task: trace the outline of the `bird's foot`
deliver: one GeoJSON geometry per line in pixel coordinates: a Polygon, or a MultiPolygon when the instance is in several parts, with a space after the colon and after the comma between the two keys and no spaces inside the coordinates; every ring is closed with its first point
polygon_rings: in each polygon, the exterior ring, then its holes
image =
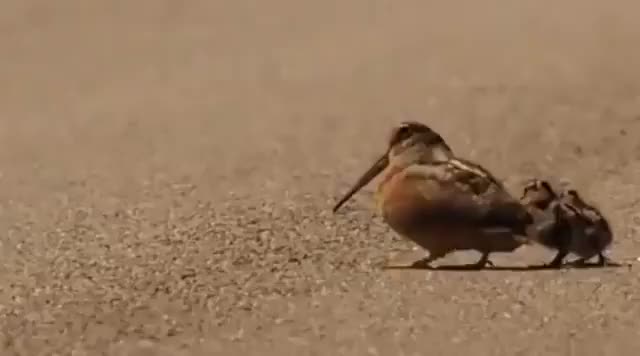
{"type": "Polygon", "coordinates": [[[548,269],[560,269],[564,267],[565,266],[562,261],[558,262],[553,261],[549,263],[548,263],[542,266],[548,269]]]}
{"type": "Polygon", "coordinates": [[[433,259],[429,257],[425,257],[412,263],[411,266],[412,268],[423,269],[432,269],[431,262],[433,262],[433,259]]]}
{"type": "Polygon", "coordinates": [[[625,262],[623,263],[618,263],[607,257],[602,254],[599,254],[598,257],[596,264],[599,267],[617,267],[626,266],[631,267],[632,263],[625,262]]]}
{"type": "Polygon", "coordinates": [[[567,255],[567,253],[563,251],[560,251],[555,257],[552,261],[544,265],[544,267],[551,269],[559,269],[563,267],[564,265],[564,260],[567,255]]]}
{"type": "Polygon", "coordinates": [[[483,255],[477,263],[468,265],[468,269],[475,270],[479,270],[483,269],[488,266],[493,267],[495,267],[495,265],[489,258],[488,254],[483,254],[483,255]]]}
{"type": "Polygon", "coordinates": [[[598,255],[598,259],[596,263],[598,266],[603,267],[614,265],[617,265],[617,263],[613,262],[613,261],[601,253],[598,255]]]}
{"type": "MultiPolygon", "coordinates": [[[[587,259],[583,258],[580,258],[573,261],[569,264],[576,267],[586,267],[588,264],[587,259]]],[[[600,261],[599,260],[597,264],[599,264],[600,261]]]]}

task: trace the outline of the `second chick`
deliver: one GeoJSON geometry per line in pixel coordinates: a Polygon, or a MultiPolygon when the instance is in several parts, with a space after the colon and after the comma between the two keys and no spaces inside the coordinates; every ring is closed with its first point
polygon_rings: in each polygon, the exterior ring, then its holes
{"type": "Polygon", "coordinates": [[[571,251],[581,258],[575,263],[583,264],[591,258],[597,255],[598,259],[597,264],[602,266],[613,263],[604,255],[604,251],[610,246],[613,240],[613,235],[609,223],[602,213],[595,207],[584,201],[577,191],[573,189],[569,189],[561,194],[560,199],[564,206],[568,207],[572,212],[573,237],[572,242],[571,251]]]}

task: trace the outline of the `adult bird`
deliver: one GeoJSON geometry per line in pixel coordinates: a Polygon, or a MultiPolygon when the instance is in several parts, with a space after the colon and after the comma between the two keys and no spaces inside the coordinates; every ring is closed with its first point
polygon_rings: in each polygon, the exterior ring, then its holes
{"type": "Polygon", "coordinates": [[[429,252],[429,256],[416,262],[414,266],[429,267],[432,262],[457,250],[475,250],[482,254],[480,261],[467,267],[480,269],[493,264],[488,257],[494,252],[510,252],[529,242],[526,230],[533,220],[528,212],[489,171],[478,164],[456,157],[450,147],[441,136],[429,127],[419,122],[404,122],[392,130],[385,152],[360,178],[333,208],[334,213],[358,191],[381,173],[383,175],[376,192],[378,208],[385,222],[397,233],[409,239],[429,252]]]}

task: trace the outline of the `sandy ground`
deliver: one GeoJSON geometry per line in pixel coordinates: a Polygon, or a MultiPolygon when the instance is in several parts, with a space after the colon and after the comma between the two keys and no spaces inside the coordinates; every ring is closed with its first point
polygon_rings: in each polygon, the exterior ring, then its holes
{"type": "MultiPolygon", "coordinates": [[[[610,217],[617,237],[610,256],[620,261],[635,261],[640,254],[640,159],[640,25],[635,2],[565,1],[391,1],[387,0],[267,1],[68,0],[56,2],[5,0],[0,13],[0,351],[1,355],[634,355],[640,350],[640,279],[636,267],[528,272],[521,267],[548,261],[554,253],[535,247],[493,257],[502,269],[470,272],[383,269],[384,265],[408,263],[422,254],[390,231],[374,212],[371,186],[334,217],[329,207],[381,150],[390,127],[405,119],[421,120],[440,132],[463,157],[478,161],[504,180],[515,193],[523,180],[534,175],[569,180],[610,217]]],[[[459,252],[443,263],[470,263],[478,256],[459,252]]]]}

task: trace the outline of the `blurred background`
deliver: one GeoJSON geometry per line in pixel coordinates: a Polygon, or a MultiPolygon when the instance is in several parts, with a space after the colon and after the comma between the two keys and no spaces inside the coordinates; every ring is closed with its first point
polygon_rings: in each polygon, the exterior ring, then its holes
{"type": "MultiPolygon", "coordinates": [[[[532,176],[569,180],[611,217],[617,235],[613,255],[624,261],[640,255],[637,239],[640,168],[640,22],[636,21],[639,5],[631,1],[415,1],[363,0],[341,1],[149,1],[66,1],[5,0],[0,11],[0,211],[1,258],[0,316],[5,352],[26,355],[62,353],[161,354],[259,353],[269,347],[277,354],[411,354],[427,347],[435,353],[515,354],[629,354],[637,348],[637,278],[619,270],[548,273],[427,274],[420,272],[385,273],[378,268],[394,249],[409,251],[412,246],[394,236],[373,212],[371,194],[360,193],[343,216],[332,216],[327,209],[383,147],[390,128],[400,120],[420,120],[442,133],[461,156],[478,161],[504,179],[516,195],[522,180],[532,176]],[[481,322],[497,315],[491,328],[481,322]]],[[[544,251],[519,254],[532,263],[548,258],[544,251]]],[[[507,255],[502,262],[521,261],[507,255]]]]}

